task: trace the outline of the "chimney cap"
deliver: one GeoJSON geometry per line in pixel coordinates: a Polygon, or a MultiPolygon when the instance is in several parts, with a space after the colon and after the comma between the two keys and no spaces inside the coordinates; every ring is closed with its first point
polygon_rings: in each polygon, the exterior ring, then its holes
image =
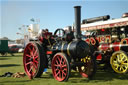
{"type": "Polygon", "coordinates": [[[81,8],[81,6],[74,6],[74,8],[81,8]]]}

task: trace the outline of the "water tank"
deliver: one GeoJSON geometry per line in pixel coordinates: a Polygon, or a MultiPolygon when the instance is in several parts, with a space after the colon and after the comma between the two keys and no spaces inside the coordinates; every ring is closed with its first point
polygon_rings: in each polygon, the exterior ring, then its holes
{"type": "Polygon", "coordinates": [[[30,24],[29,27],[29,38],[31,39],[35,39],[38,35],[38,34],[40,27],[39,29],[39,24],[30,24]]]}
{"type": "Polygon", "coordinates": [[[38,34],[39,28],[39,24],[30,24],[30,28],[31,32],[37,32],[38,34]]]}

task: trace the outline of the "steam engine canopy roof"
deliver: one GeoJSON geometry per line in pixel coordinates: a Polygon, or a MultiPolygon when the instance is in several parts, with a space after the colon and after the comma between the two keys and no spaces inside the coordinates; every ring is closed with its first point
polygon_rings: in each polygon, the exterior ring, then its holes
{"type": "Polygon", "coordinates": [[[88,24],[82,24],[81,27],[81,31],[94,30],[101,29],[110,28],[117,27],[128,26],[128,17],[124,18],[116,19],[106,21],[102,21],[88,24]]]}

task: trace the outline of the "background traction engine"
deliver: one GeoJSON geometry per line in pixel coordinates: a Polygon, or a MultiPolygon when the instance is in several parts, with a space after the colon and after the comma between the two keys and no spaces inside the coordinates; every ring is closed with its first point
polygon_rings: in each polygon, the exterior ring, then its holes
{"type": "Polygon", "coordinates": [[[84,40],[89,44],[91,44],[94,48],[95,51],[93,55],[95,56],[97,61],[97,65],[104,68],[104,70],[108,70],[112,69],[115,72],[119,74],[124,74],[128,73],[128,13],[124,13],[122,17],[123,18],[108,20],[110,17],[109,15],[97,17],[83,20],[82,30],[87,31],[86,35],[84,36],[88,37],[84,40]]]}
{"type": "Polygon", "coordinates": [[[95,71],[96,70],[94,57],[90,54],[92,54],[90,48],[90,47],[85,41],[81,40],[81,33],[80,29],[81,17],[81,7],[79,6],[75,6],[75,31],[74,33],[71,29],[69,32],[66,32],[62,29],[57,29],[54,34],[54,35],[46,30],[42,31],[42,35],[39,37],[39,41],[35,42],[30,42],[26,47],[24,52],[23,59],[24,68],[26,73],[29,77],[31,79],[36,77],[40,77],[44,70],[44,68],[46,68],[48,67],[49,59],[51,60],[51,65],[53,76],[57,81],[67,81],[70,75],[71,69],[78,67],[78,69],[80,73],[83,77],[90,78],[94,75],[95,71]]]}

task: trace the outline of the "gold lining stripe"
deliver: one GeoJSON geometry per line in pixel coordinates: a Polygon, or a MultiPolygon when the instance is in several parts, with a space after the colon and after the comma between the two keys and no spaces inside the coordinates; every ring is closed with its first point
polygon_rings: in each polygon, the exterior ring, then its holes
{"type": "Polygon", "coordinates": [[[61,51],[62,52],[63,52],[64,44],[66,43],[62,42],[61,51]]]}
{"type": "Polygon", "coordinates": [[[55,44],[54,42],[51,48],[53,49],[55,44]]]}
{"type": "Polygon", "coordinates": [[[72,41],[68,44],[67,49],[67,53],[70,57],[71,56],[69,50],[70,44],[71,46],[72,41]]]}

